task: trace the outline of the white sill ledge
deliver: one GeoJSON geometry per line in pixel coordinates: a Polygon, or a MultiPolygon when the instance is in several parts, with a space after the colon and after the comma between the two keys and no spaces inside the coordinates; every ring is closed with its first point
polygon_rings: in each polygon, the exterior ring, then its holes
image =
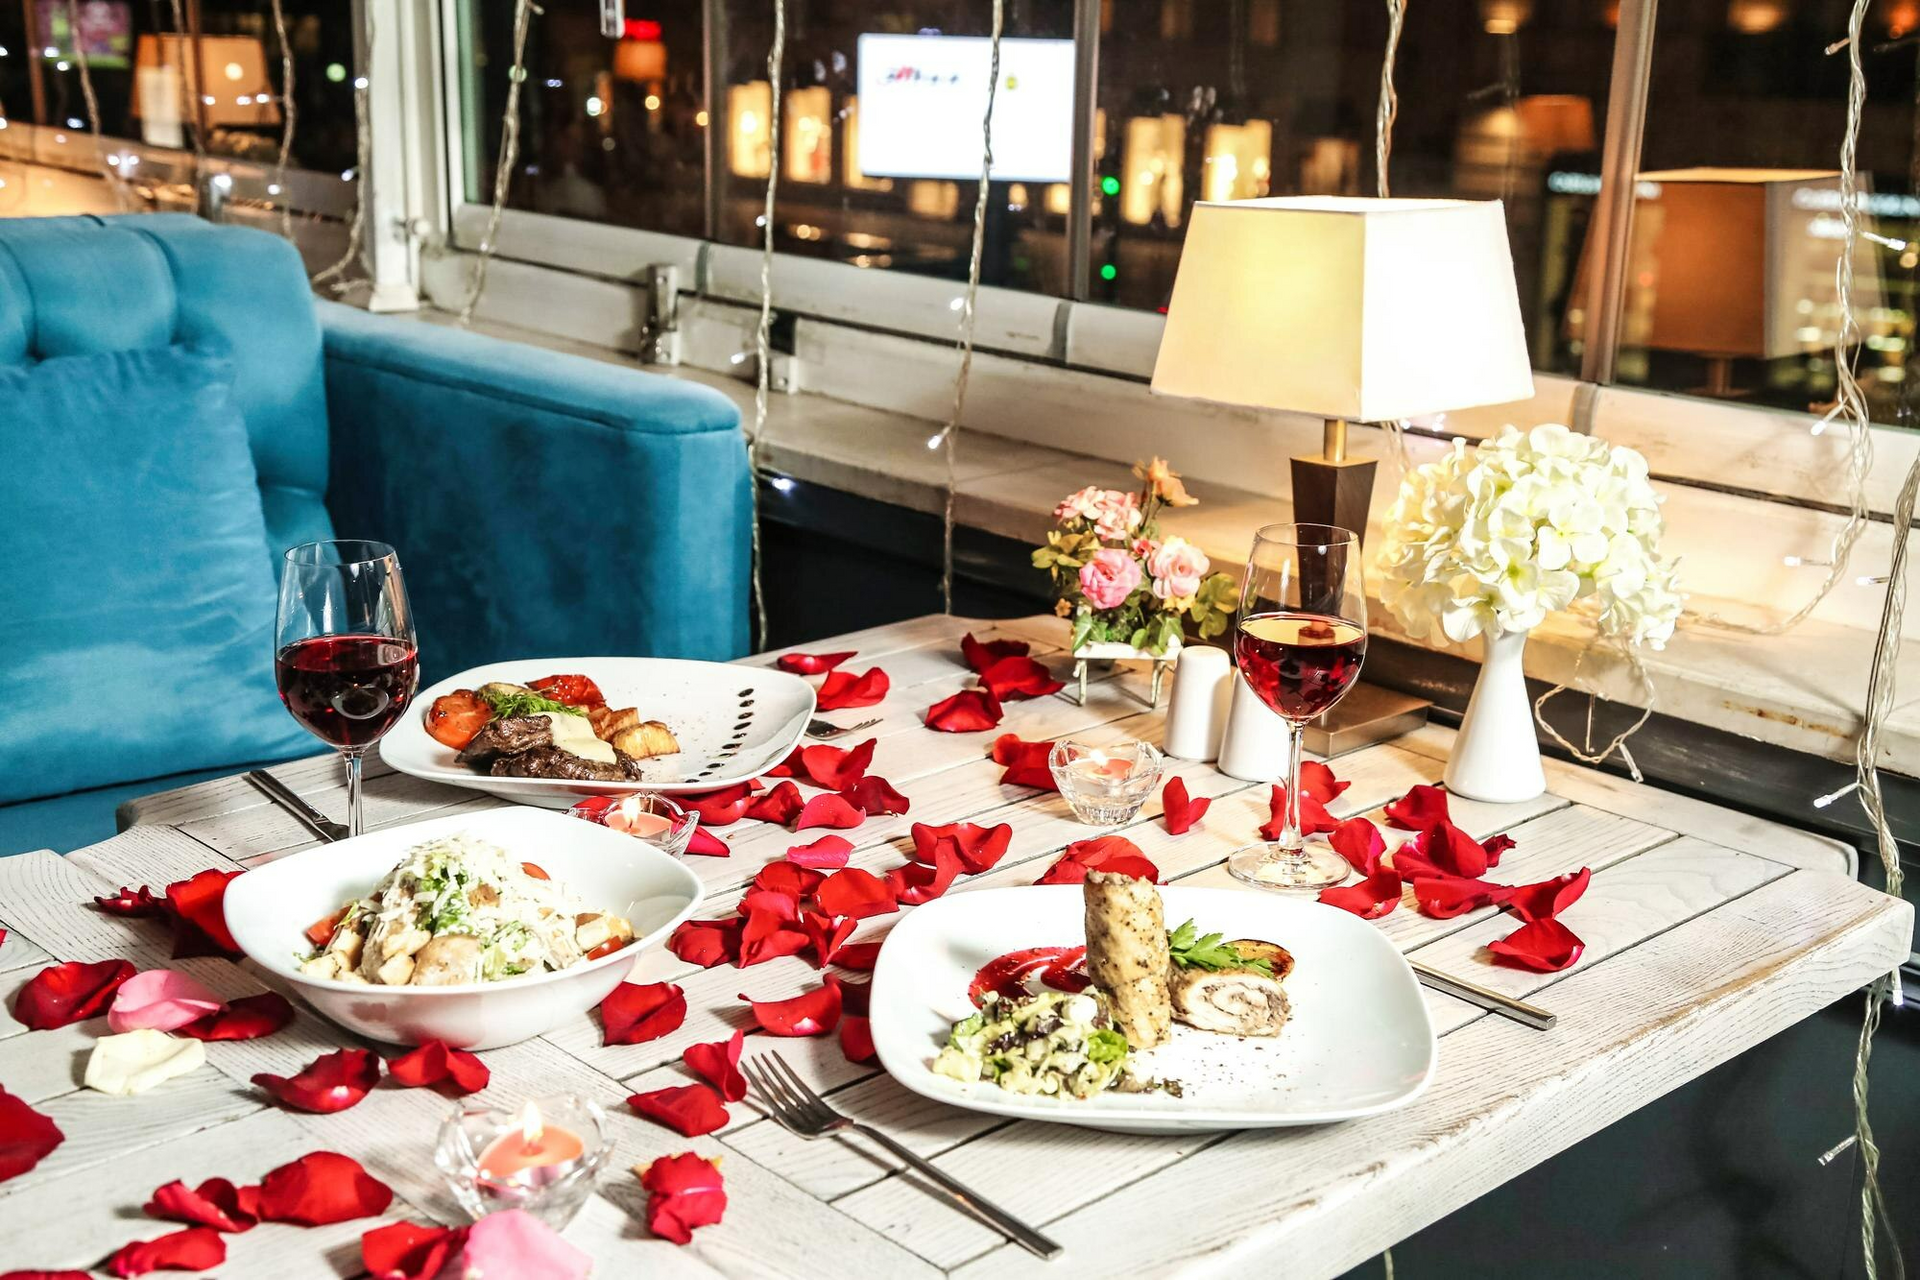
{"type": "MultiPolygon", "coordinates": [[[[1761,637],[1701,627],[1682,629],[1663,651],[1642,653],[1659,713],[1829,759],[1850,761],[1875,638],[1869,631],[1809,620],[1787,636],[1761,637]]],[[[945,470],[942,454],[926,447],[937,423],[803,393],[772,396],[761,451],[762,465],[804,481],[936,515],[944,506],[945,470]]],[[[1089,483],[1129,489],[1138,483],[1125,465],[967,430],[957,440],[955,513],[959,524],[1022,541],[1040,542],[1059,497],[1089,483]]],[[[1223,569],[1237,573],[1256,526],[1291,518],[1288,501],[1210,484],[1191,485],[1201,505],[1164,515],[1165,526],[1199,545],[1223,569]]],[[[475,328],[504,338],[696,381],[723,391],[751,416],[752,384],[689,367],[644,366],[624,353],[508,326],[480,323],[475,328]]],[[[1528,676],[1552,683],[1570,681],[1589,637],[1584,622],[1559,614],[1535,631],[1525,657],[1528,676]]],[[[1920,776],[1920,698],[1898,703],[1883,733],[1882,762],[1900,773],[1920,776]]],[[[1638,685],[1624,663],[1596,652],[1587,658],[1581,676],[1602,693],[1638,705],[1638,685]]],[[[1434,650],[1476,657],[1478,644],[1457,647],[1411,640],[1375,601],[1373,632],[1434,650]]],[[[1699,612],[1758,620],[1751,607],[1696,594],[1688,603],[1699,612]]],[[[1920,690],[1920,653],[1901,662],[1898,688],[1920,690]]],[[[444,313],[422,312],[427,322],[450,323],[444,313]]]]}

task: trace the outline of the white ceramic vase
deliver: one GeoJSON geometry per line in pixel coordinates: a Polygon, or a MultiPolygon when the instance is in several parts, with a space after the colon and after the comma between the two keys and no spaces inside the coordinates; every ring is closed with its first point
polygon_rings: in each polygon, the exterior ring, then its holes
{"type": "Polygon", "coordinates": [[[1447,762],[1444,781],[1449,792],[1474,800],[1502,803],[1526,801],[1545,792],[1545,780],[1523,668],[1523,655],[1527,632],[1484,633],[1481,670],[1447,762]]]}

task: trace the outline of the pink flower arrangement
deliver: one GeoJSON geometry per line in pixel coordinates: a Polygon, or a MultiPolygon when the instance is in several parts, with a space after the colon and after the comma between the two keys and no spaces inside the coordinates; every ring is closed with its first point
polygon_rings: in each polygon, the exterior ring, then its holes
{"type": "Polygon", "coordinates": [[[1055,612],[1073,621],[1072,646],[1076,651],[1091,643],[1118,642],[1154,654],[1164,654],[1180,637],[1188,620],[1202,639],[1224,633],[1238,594],[1226,574],[1209,574],[1210,561],[1197,546],[1175,535],[1161,536],[1156,519],[1163,507],[1194,505],[1178,475],[1158,458],[1134,468],[1145,484],[1139,493],[1088,486],[1065,497],[1055,509],[1056,528],[1033,554],[1034,566],[1049,571],[1059,594],[1055,612]]]}

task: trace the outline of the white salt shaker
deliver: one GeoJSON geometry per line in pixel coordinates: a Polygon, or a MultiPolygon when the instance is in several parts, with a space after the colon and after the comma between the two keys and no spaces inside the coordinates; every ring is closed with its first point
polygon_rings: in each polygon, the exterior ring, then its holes
{"type": "Polygon", "coordinates": [[[1260,783],[1277,783],[1285,769],[1288,743],[1285,720],[1261,701],[1246,680],[1235,677],[1225,734],[1218,761],[1220,771],[1239,780],[1260,783]]]}
{"type": "Polygon", "coordinates": [[[1213,646],[1198,645],[1183,649],[1176,665],[1165,730],[1164,749],[1167,756],[1194,761],[1212,761],[1218,757],[1226,725],[1231,687],[1236,678],[1227,651],[1213,646]]]}

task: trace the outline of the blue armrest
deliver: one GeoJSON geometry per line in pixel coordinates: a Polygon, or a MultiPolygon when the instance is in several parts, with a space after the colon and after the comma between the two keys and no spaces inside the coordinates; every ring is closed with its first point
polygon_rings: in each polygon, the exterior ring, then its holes
{"type": "Polygon", "coordinates": [[[423,673],[435,680],[478,663],[520,656],[642,655],[729,659],[747,652],[751,491],[738,410],[723,395],[697,384],[424,323],[379,316],[320,301],[331,434],[330,508],[339,536],[381,539],[395,546],[403,562],[421,645],[423,673]]]}

